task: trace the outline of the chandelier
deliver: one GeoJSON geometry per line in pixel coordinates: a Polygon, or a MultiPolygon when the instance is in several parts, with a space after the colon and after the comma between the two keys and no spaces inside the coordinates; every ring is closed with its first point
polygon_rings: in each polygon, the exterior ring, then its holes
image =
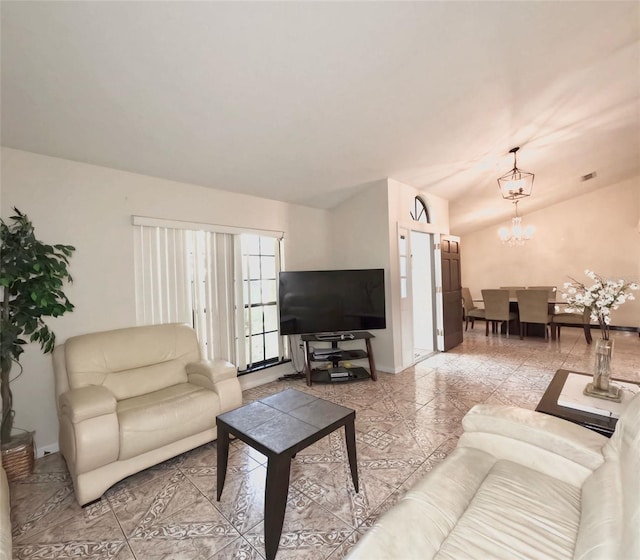
{"type": "Polygon", "coordinates": [[[512,223],[511,228],[503,227],[499,229],[498,233],[502,242],[511,246],[519,246],[524,245],[525,241],[532,239],[534,232],[534,227],[530,225],[525,227],[522,226],[522,219],[518,214],[518,199],[513,202],[515,209],[515,215],[512,219],[512,223]]]}
{"type": "Polygon", "coordinates": [[[517,153],[520,147],[514,147],[508,152],[514,155],[514,168],[499,178],[498,179],[499,188],[503,198],[516,201],[520,199],[531,195],[534,178],[534,174],[521,170],[517,168],[517,153]]]}

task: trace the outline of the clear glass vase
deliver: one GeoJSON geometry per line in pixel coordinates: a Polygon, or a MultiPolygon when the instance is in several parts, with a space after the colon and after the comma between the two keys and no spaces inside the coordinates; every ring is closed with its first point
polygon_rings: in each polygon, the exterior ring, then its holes
{"type": "Polygon", "coordinates": [[[600,391],[610,391],[611,362],[613,351],[613,340],[596,339],[595,352],[595,362],[593,380],[593,388],[600,391]]]}

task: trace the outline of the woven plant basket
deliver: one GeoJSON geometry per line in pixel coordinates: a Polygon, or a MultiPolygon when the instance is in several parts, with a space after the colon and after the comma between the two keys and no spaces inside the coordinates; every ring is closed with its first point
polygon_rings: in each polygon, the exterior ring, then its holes
{"type": "Polygon", "coordinates": [[[17,436],[13,436],[11,441],[1,446],[2,464],[9,481],[17,480],[25,477],[29,475],[33,472],[34,460],[34,449],[33,432],[27,432],[17,436]]]}

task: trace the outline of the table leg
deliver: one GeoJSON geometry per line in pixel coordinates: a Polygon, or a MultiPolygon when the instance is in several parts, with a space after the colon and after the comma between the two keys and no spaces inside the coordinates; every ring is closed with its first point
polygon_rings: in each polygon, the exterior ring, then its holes
{"type": "Polygon", "coordinates": [[[225,481],[228,458],[229,444],[229,434],[225,428],[218,424],[217,445],[217,501],[220,501],[221,495],[225,481]]]}
{"type": "Polygon", "coordinates": [[[289,486],[291,456],[273,456],[268,458],[265,498],[265,516],[264,525],[266,560],[272,560],[276,557],[283,525],[289,486]]]}
{"type": "Polygon", "coordinates": [[[359,486],[357,465],[356,446],[355,433],[354,420],[352,417],[345,425],[345,436],[347,449],[350,468],[355,491],[359,493],[359,486]]]}

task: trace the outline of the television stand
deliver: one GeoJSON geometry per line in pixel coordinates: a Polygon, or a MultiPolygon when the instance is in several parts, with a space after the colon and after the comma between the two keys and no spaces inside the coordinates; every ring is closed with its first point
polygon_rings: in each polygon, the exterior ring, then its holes
{"type": "Polygon", "coordinates": [[[375,336],[365,331],[360,332],[342,333],[327,333],[305,334],[301,336],[304,352],[304,368],[307,385],[311,386],[313,382],[320,383],[341,383],[369,379],[377,381],[377,376],[373,354],[370,341],[375,336]],[[340,342],[364,341],[366,350],[358,349],[346,349],[340,348],[340,342]],[[343,363],[368,358],[369,370],[363,367],[355,366],[346,367],[343,363]],[[327,342],[331,342],[331,348],[312,349],[310,342],[327,342]],[[332,367],[318,368],[312,368],[312,362],[321,362],[330,363],[332,367]]]}
{"type": "Polygon", "coordinates": [[[314,335],[318,341],[331,341],[350,340],[354,340],[356,336],[352,333],[345,333],[341,334],[335,333],[323,333],[314,335]]]}

